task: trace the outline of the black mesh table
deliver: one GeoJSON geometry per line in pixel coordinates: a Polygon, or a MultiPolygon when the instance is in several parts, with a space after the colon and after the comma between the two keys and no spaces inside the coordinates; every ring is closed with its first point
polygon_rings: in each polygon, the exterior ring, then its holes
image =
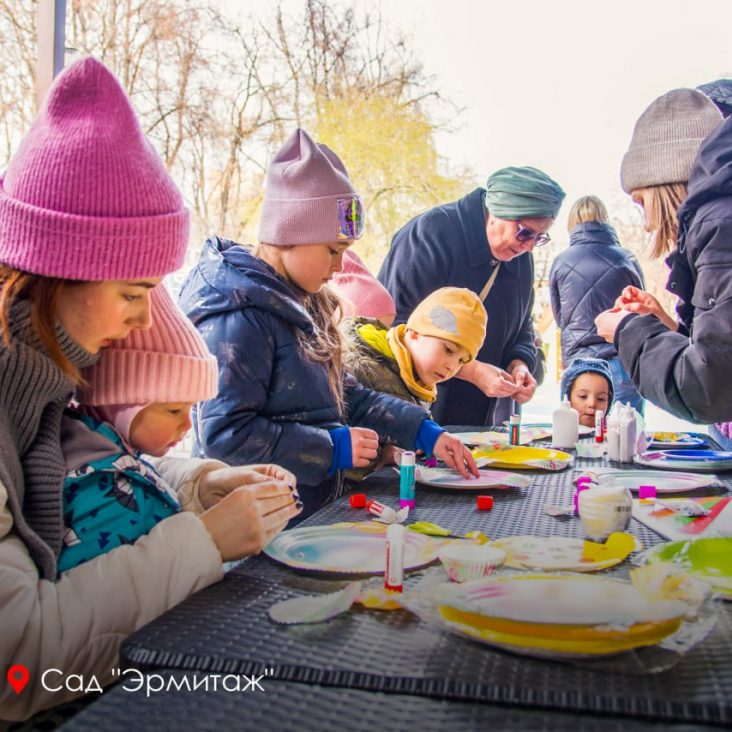
{"type": "MultiPolygon", "coordinates": [[[[218,687],[215,691],[161,691],[147,698],[144,692],[126,692],[118,685],[61,727],[68,732],[127,732],[132,728],[138,730],[184,729],[217,732],[227,728],[254,730],[258,732],[301,732],[305,730],[363,732],[378,730],[393,732],[484,732],[488,730],[500,730],[504,732],[551,732],[580,729],[586,732],[626,732],[630,729],[641,732],[695,732],[718,729],[704,725],[645,721],[616,717],[607,718],[535,709],[521,709],[435,699],[425,697],[276,681],[263,683],[264,693],[233,693],[218,687]]],[[[158,673],[164,689],[173,688],[169,682],[174,679],[178,689],[183,683],[186,672],[165,670],[158,673]]],[[[156,678],[156,689],[162,684],[156,678]]]]}
{"type": "MultiPolygon", "coordinates": [[[[266,610],[277,601],[302,594],[335,590],[342,582],[301,574],[261,556],[240,563],[218,584],[198,593],[130,637],[122,648],[123,663],[145,670],[168,669],[214,673],[254,674],[269,669],[274,680],[321,686],[352,692],[374,692],[468,702],[482,702],[509,708],[588,715],[630,717],[638,720],[721,725],[732,725],[732,610],[720,602],[719,619],[711,635],[669,672],[640,675],[631,668],[587,668],[511,655],[430,628],[405,611],[383,612],[359,607],[327,623],[284,627],[270,622],[266,610]]],[[[570,503],[576,472],[571,469],[556,473],[534,472],[530,489],[493,491],[495,506],[491,512],[476,512],[474,494],[418,489],[418,504],[409,519],[432,521],[460,532],[479,529],[493,538],[519,534],[556,535],[581,538],[581,525],[577,518],[555,519],[543,512],[544,503],[570,503]]],[[[383,470],[356,488],[395,506],[398,490],[397,473],[383,470]]],[[[367,513],[349,508],[347,498],[342,497],[304,522],[308,525],[367,519],[367,513]]],[[[662,539],[634,520],[630,529],[647,547],[662,539]]],[[[626,562],[611,573],[628,576],[626,562]]],[[[595,465],[599,462],[578,460],[575,467],[595,465]]],[[[723,478],[725,492],[732,486],[731,478],[723,478]]],[[[425,572],[442,572],[438,567],[425,572]]]]}

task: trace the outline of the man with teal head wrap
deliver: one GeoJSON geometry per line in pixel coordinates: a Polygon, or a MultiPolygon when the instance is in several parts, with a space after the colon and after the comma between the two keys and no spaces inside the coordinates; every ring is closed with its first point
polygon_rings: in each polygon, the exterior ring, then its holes
{"type": "Polygon", "coordinates": [[[485,188],[479,188],[455,202],[438,206],[414,218],[396,233],[378,276],[393,298],[397,309],[396,324],[405,322],[417,304],[434,290],[447,286],[468,288],[482,297],[488,316],[486,339],[476,359],[462,368],[457,378],[441,386],[433,411],[435,419],[444,424],[481,425],[496,424],[496,399],[506,397],[523,404],[533,396],[536,383],[531,373],[537,364],[532,317],[534,275],[532,249],[549,241],[547,232],[557,215],[565,194],[559,185],[542,171],[532,167],[506,167],[489,176],[485,188]]]}

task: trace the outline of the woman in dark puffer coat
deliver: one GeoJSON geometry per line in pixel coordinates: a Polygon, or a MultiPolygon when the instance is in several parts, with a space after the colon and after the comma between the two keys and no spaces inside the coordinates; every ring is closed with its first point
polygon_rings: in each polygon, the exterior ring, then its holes
{"type": "Polygon", "coordinates": [[[565,369],[574,358],[598,358],[607,361],[612,375],[614,392],[618,401],[630,404],[641,413],[643,409],[643,401],[619,359],[615,347],[598,335],[594,320],[599,313],[613,306],[617,298],[626,286],[645,287],[640,263],[633,254],[621,246],[614,229],[610,224],[606,208],[600,199],[594,196],[584,196],[575,202],[569,215],[570,246],[555,257],[550,273],[550,292],[553,314],[561,333],[562,362],[565,369]]]}
{"type": "Polygon", "coordinates": [[[616,345],[621,358],[642,395],[678,417],[700,423],[720,423],[709,432],[724,445],[732,446],[728,432],[732,411],[732,251],[732,117],[721,123],[721,116],[713,104],[697,90],[681,89],[669,92],[652,103],[637,122],[630,148],[624,159],[621,172],[623,188],[643,207],[647,229],[655,233],[655,246],[658,256],[671,249],[667,262],[671,270],[667,288],[679,297],[677,323],[649,293],[632,289],[623,293],[615,308],[597,317],[598,332],[616,345]]]}

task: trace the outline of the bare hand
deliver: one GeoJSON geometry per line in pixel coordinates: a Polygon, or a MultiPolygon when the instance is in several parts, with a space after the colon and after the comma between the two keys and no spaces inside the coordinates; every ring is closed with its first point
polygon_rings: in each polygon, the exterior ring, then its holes
{"type": "Polygon", "coordinates": [[[215,469],[204,474],[200,480],[199,489],[199,499],[204,510],[212,507],[235,489],[242,486],[250,485],[254,486],[275,480],[286,484],[295,489],[297,484],[296,476],[278,465],[270,464],[264,465],[237,466],[215,469]]]}
{"type": "Polygon", "coordinates": [[[474,460],[469,450],[455,437],[444,431],[437,440],[433,450],[435,456],[444,462],[450,468],[459,472],[463,478],[468,478],[471,474],[475,477],[479,477],[479,472],[474,460]]]}
{"type": "Polygon", "coordinates": [[[520,404],[528,402],[533,396],[537,387],[537,383],[530,371],[526,363],[520,360],[516,359],[509,364],[507,371],[511,376],[516,386],[518,387],[513,399],[520,404]]]}
{"type": "Polygon", "coordinates": [[[613,344],[616,331],[619,325],[624,319],[630,315],[629,311],[617,307],[612,309],[604,311],[597,316],[594,321],[597,329],[598,334],[608,342],[613,344]]]}
{"type": "Polygon", "coordinates": [[[477,386],[488,397],[500,397],[513,396],[518,390],[513,378],[508,372],[493,365],[477,361],[471,361],[460,369],[456,376],[477,386]]]}
{"type": "Polygon", "coordinates": [[[269,541],[286,526],[289,520],[301,512],[302,504],[296,503],[295,492],[289,488],[287,484],[273,479],[254,485],[240,486],[221,499],[214,507],[204,512],[200,517],[210,534],[224,561],[239,559],[260,552],[269,541]]]}
{"type": "Polygon", "coordinates": [[[378,435],[375,431],[365,428],[353,427],[349,429],[351,439],[352,453],[352,464],[354,468],[363,467],[367,467],[371,462],[377,458],[378,450],[378,435]]]}
{"type": "Polygon", "coordinates": [[[404,451],[396,445],[386,445],[381,450],[379,454],[378,467],[389,465],[401,465],[401,456],[404,451]]]}
{"type": "Polygon", "coordinates": [[[676,330],[678,325],[672,316],[667,313],[655,296],[650,293],[633,286],[627,286],[616,300],[615,307],[624,309],[629,312],[637,313],[641,315],[653,315],[663,322],[669,329],[676,330]]]}

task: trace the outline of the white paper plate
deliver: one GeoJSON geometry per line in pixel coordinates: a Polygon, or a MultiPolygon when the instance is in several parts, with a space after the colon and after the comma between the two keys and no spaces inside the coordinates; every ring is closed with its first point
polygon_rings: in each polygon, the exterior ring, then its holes
{"type": "MultiPolygon", "coordinates": [[[[271,558],[296,569],[343,574],[383,574],[385,570],[385,554],[386,550],[385,529],[376,528],[369,522],[364,528],[359,524],[348,526],[343,525],[303,527],[284,531],[274,538],[264,549],[264,553],[271,558]]],[[[404,550],[404,569],[408,570],[427,565],[435,560],[438,543],[426,536],[406,530],[404,550]]]]}
{"type": "Polygon", "coordinates": [[[651,458],[646,456],[654,452],[635,455],[633,459],[635,463],[650,467],[674,471],[685,471],[707,473],[712,473],[716,471],[725,471],[732,470],[732,460],[728,461],[706,461],[702,460],[696,461],[673,460],[662,457],[651,458]]]}
{"type": "Polygon", "coordinates": [[[637,492],[641,486],[651,485],[656,488],[657,493],[682,493],[719,484],[719,478],[715,475],[705,475],[690,473],[653,470],[644,470],[605,468],[591,468],[583,470],[583,474],[595,475],[600,480],[611,478],[617,483],[637,492]]]}
{"type": "Polygon", "coordinates": [[[508,471],[484,469],[479,469],[480,477],[465,479],[454,471],[446,469],[418,466],[415,471],[415,479],[418,483],[429,486],[461,491],[466,491],[490,488],[528,488],[531,484],[531,478],[508,471]]]}

